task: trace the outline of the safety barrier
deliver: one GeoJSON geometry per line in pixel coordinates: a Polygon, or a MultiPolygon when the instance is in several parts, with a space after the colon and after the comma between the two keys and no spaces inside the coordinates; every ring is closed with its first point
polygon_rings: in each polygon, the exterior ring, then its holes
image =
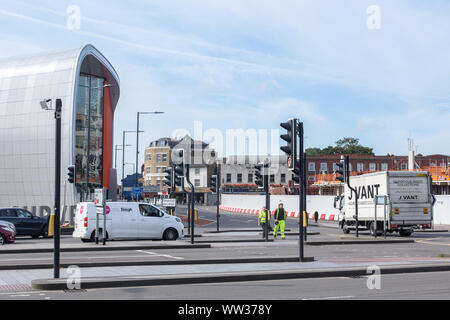
{"type": "MultiPolygon", "coordinates": [[[[223,206],[218,206],[221,210],[237,214],[242,214],[259,215],[260,211],[261,210],[251,209],[238,208],[223,206]]],[[[338,217],[337,215],[333,213],[329,214],[325,213],[319,213],[319,220],[326,221],[338,221],[338,217]]],[[[297,212],[293,211],[291,212],[287,212],[287,217],[290,218],[299,218],[300,216],[300,212],[297,212]]],[[[314,213],[308,213],[308,218],[310,219],[314,219],[314,213]]],[[[276,213],[274,209],[271,213],[272,217],[276,213]]]]}

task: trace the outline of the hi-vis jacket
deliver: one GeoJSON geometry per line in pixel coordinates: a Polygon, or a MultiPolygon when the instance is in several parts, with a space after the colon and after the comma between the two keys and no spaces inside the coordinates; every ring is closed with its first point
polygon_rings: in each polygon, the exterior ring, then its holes
{"type": "Polygon", "coordinates": [[[267,216],[269,221],[270,221],[271,215],[271,213],[267,210],[264,211],[261,211],[259,215],[259,216],[258,220],[259,218],[260,223],[265,223],[266,221],[266,213],[267,211],[267,216]]]}
{"type": "Polygon", "coordinates": [[[285,220],[286,218],[286,212],[284,208],[277,208],[276,213],[275,211],[274,219],[279,220],[285,220]]]}

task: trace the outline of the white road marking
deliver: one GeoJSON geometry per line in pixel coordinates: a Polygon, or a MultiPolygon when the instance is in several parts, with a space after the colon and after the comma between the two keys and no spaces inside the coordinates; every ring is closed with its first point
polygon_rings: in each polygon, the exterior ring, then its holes
{"type": "Polygon", "coordinates": [[[31,295],[29,294],[17,294],[13,295],[10,295],[10,297],[28,297],[31,295]]]}
{"type": "Polygon", "coordinates": [[[184,258],[180,257],[173,256],[166,254],[158,254],[154,252],[147,251],[141,250],[137,250],[135,251],[140,252],[148,254],[155,257],[164,257],[171,258],[179,260],[184,260],[184,258]]]}
{"type": "Polygon", "coordinates": [[[434,245],[449,246],[450,246],[450,244],[448,243],[432,242],[428,241],[416,240],[417,243],[429,244],[434,245]]]}
{"type": "Polygon", "coordinates": [[[355,296],[337,296],[335,297],[329,297],[313,298],[304,298],[301,300],[331,300],[344,299],[355,298],[355,296]]]}
{"type": "MultiPolygon", "coordinates": [[[[140,255],[129,255],[127,256],[95,256],[85,258],[87,259],[109,259],[128,258],[141,258],[144,256],[140,255]]],[[[24,258],[22,259],[3,259],[0,261],[27,261],[31,260],[32,261],[39,260],[44,261],[49,260],[53,261],[53,258],[24,258]]],[[[165,255],[154,254],[155,257],[160,256],[170,257],[171,256],[165,255]]],[[[148,253],[140,250],[136,250],[139,252],[148,253]]],[[[77,259],[75,258],[68,258],[67,260],[73,259],[77,259]]]]}

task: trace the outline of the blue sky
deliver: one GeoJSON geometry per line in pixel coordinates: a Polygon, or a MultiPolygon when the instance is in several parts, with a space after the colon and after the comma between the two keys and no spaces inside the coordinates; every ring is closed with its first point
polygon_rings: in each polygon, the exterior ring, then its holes
{"type": "MultiPolygon", "coordinates": [[[[412,136],[420,154],[448,153],[450,113],[450,2],[437,0],[426,2],[417,0],[375,1],[356,0],[332,1],[313,0],[273,1],[174,0],[164,1],[0,1],[0,58],[76,47],[89,43],[101,50],[115,67],[121,79],[121,96],[116,113],[115,134],[116,142],[121,144],[121,131],[135,129],[135,111],[164,110],[165,115],[142,117],[141,151],[152,139],[170,135],[177,128],[193,129],[194,120],[202,120],[204,129],[217,128],[225,133],[226,129],[277,129],[280,122],[294,116],[304,120],[308,146],[324,147],[345,136],[359,137],[362,144],[373,147],[377,154],[407,154],[407,137],[412,136]],[[81,8],[81,29],[72,31],[66,28],[67,8],[70,4],[81,8]],[[381,11],[381,29],[367,29],[367,7],[377,4],[381,11]]],[[[125,161],[134,163],[134,155],[130,153],[125,161]]],[[[135,139],[130,137],[128,143],[135,144],[135,139]]]]}

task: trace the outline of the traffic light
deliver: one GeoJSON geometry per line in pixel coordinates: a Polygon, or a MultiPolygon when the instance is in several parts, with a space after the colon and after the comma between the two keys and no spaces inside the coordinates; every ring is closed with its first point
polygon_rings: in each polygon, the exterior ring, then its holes
{"type": "Polygon", "coordinates": [[[174,170],[171,168],[167,168],[169,169],[164,170],[165,177],[164,178],[164,184],[170,188],[172,190],[174,190],[174,183],[172,170],[174,170]]]}
{"type": "Polygon", "coordinates": [[[213,193],[217,193],[218,191],[217,175],[212,175],[211,177],[210,184],[210,188],[212,192],[213,193]]]}
{"type": "Polygon", "coordinates": [[[181,186],[182,184],[182,177],[183,179],[185,174],[184,169],[184,150],[182,149],[176,151],[176,156],[180,159],[182,159],[177,162],[179,162],[174,168],[174,185],[177,186],[181,186]]]}
{"type": "Polygon", "coordinates": [[[266,187],[265,184],[265,176],[268,173],[264,174],[262,171],[263,168],[268,168],[270,164],[266,163],[264,164],[259,164],[255,165],[255,184],[259,187],[257,188],[263,189],[266,187]]]}
{"type": "Polygon", "coordinates": [[[335,163],[338,168],[336,171],[336,179],[342,182],[343,183],[345,183],[347,179],[346,161],[343,159],[341,159],[339,163],[335,163]]]}
{"type": "Polygon", "coordinates": [[[297,146],[298,124],[298,119],[290,119],[286,122],[279,125],[288,132],[285,134],[280,134],[280,138],[288,143],[286,146],[282,146],[280,149],[287,154],[288,158],[287,163],[288,170],[294,171],[298,166],[297,155],[298,157],[297,150],[297,146]]]}
{"type": "Polygon", "coordinates": [[[68,182],[73,184],[75,181],[75,165],[74,167],[73,165],[68,167],[68,182]]]}

